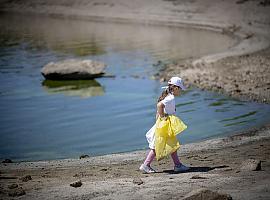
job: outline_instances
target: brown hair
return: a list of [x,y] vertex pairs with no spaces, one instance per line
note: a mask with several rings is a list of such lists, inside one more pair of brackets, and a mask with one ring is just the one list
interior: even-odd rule
[[168,87],[169,88],[167,88],[163,91],[161,95],[158,99],[158,102],[163,101],[161,100],[165,99],[166,96],[172,92],[173,86],[174,85],[169,84]]

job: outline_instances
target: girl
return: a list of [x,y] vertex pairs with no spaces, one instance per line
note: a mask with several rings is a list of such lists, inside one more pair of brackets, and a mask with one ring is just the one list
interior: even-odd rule
[[[165,91],[164,90],[158,100],[157,107],[156,119],[160,118],[161,120],[165,120],[167,119],[169,115],[174,115],[176,111],[175,104],[175,96],[179,96],[180,94],[180,90],[184,90],[186,89],[181,78],[177,77],[172,77],[168,82],[168,86]],[[155,138],[156,124],[147,132],[146,137],[148,141],[150,150],[143,164],[139,168],[142,172],[147,173],[152,173],[156,172],[150,165],[151,163],[154,159],[156,155],[155,148]],[[175,167],[174,165],[174,171],[177,172],[184,172],[190,169],[187,167],[181,163],[179,159],[177,154],[177,150],[171,154]]]

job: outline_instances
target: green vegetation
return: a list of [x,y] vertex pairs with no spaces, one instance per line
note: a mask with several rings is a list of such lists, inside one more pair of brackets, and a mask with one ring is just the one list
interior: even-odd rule
[[237,125],[242,124],[249,122],[255,121],[255,119],[250,119],[252,120],[246,120],[238,122],[230,123],[231,124],[226,124],[224,125],[225,127]]
[[227,99],[219,99],[219,100],[208,105],[211,106],[221,106],[227,103],[227,101],[230,101]]
[[238,119],[245,118],[249,116],[251,116],[257,113],[257,111],[254,111],[250,112],[246,114],[231,118],[224,119],[219,122],[233,121]]
[[179,113],[186,113],[196,111],[195,109],[192,109],[188,110],[182,111]]
[[176,105],[176,107],[179,107],[187,105],[194,104],[196,102],[194,101],[190,101],[192,102],[181,103]]

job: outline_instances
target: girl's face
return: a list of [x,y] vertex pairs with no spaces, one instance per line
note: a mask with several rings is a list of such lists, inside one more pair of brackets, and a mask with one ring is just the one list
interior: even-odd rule
[[179,86],[177,86],[173,85],[172,90],[173,95],[175,96],[179,96],[180,94],[180,90],[181,90]]

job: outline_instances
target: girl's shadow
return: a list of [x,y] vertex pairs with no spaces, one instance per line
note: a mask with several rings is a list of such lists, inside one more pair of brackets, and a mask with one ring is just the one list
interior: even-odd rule
[[189,167],[191,168],[187,171],[183,172],[176,172],[173,170],[163,170],[163,173],[174,174],[184,173],[195,172],[208,172],[214,169],[225,168],[229,167],[230,166],[223,165],[222,166],[208,167]]

